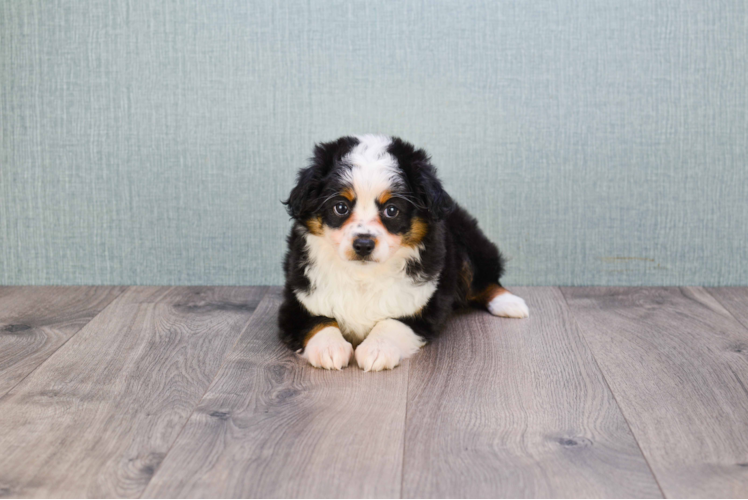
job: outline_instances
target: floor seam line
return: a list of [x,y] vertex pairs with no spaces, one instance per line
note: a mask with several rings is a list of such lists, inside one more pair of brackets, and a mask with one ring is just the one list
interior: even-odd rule
[[259,307],[265,299],[270,291],[271,287],[265,286],[265,290],[262,296],[258,302],[257,306],[248,319],[246,324],[241,330],[237,337],[236,341],[227,349],[225,358],[221,362],[213,377],[210,384],[206,388],[203,394],[195,405],[171,444],[165,454],[163,458],[156,468],[148,481],[145,485],[141,493],[137,498],[142,498],[151,483],[158,473],[164,463],[197,409],[203,401],[205,396],[213,386],[222,369],[225,365],[230,354],[241,338],[244,333],[250,325],[251,321]]
[[114,302],[125,294],[131,287],[127,286],[124,290],[115,296],[97,313],[93,316],[67,339],[61,344],[40,363],[4,393],[0,395],[0,399],[4,398],[7,395],[41,367],[71,340],[75,337],[96,318],[109,308]]
[[596,367],[602,378],[606,388],[611,395],[623,418],[631,435],[639,450],[641,455],[662,495],[663,499],[669,498],[665,493],[655,472],[649,460],[644,452],[634,431],[633,430],[629,421],[615,394],[612,390],[604,373],[599,364],[594,352],[590,347],[584,334],[574,315],[573,309],[569,304],[566,296],[563,292],[562,287],[556,287],[561,294],[567,309],[571,321],[573,321],[581,340],[590,354]]

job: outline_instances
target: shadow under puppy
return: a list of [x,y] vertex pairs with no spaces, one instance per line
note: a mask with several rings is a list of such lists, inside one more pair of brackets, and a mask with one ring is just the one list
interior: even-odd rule
[[474,305],[488,309],[495,316],[523,318],[529,315],[525,302],[499,285],[504,265],[499,249],[481,232],[476,221],[444,191],[426,152],[396,137],[364,135],[316,145],[310,166],[299,171],[297,182],[285,204],[294,220],[284,264],[286,280],[279,320],[281,340],[317,368],[340,369],[348,365],[354,354],[359,367],[371,372],[393,368],[436,336],[453,309]]

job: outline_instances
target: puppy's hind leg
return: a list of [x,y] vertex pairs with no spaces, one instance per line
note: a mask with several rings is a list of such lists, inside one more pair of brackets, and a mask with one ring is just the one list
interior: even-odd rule
[[529,316],[529,310],[524,300],[503,288],[499,282],[504,270],[504,259],[497,247],[486,237],[478,226],[477,221],[459,207],[449,216],[448,223],[458,242],[462,246],[465,258],[462,264],[462,277],[467,301],[484,308],[496,316],[514,318],[525,318]]
[[492,314],[499,317],[516,318],[525,318],[529,317],[529,309],[523,299],[511,293],[499,284],[489,284],[483,288],[480,292],[473,294],[468,297],[469,301],[476,305],[486,308]]
[[501,317],[514,318],[525,318],[529,317],[529,309],[523,299],[509,292],[498,284],[493,291],[493,296],[485,305],[491,314]]

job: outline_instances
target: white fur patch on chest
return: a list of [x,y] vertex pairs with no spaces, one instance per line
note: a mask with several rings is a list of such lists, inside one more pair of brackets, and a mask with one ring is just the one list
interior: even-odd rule
[[412,316],[423,308],[436,290],[438,278],[424,283],[415,283],[406,273],[407,259],[418,259],[420,249],[403,247],[383,264],[343,261],[330,243],[321,237],[307,234],[306,238],[310,261],[305,273],[311,284],[309,292],[296,291],[297,299],[313,314],[333,318],[337,321],[344,336],[348,339],[357,343],[366,337],[377,322],[385,319]]

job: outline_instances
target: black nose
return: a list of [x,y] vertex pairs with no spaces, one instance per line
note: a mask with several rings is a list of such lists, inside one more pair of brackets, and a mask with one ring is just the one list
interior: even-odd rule
[[370,254],[374,249],[375,245],[375,241],[368,236],[364,236],[355,239],[353,243],[353,247],[356,253],[360,256],[366,256]]

